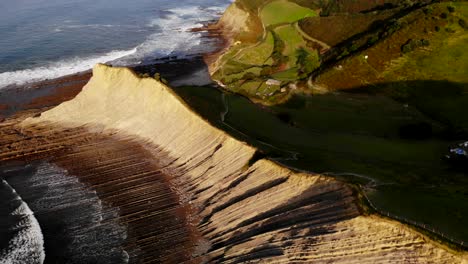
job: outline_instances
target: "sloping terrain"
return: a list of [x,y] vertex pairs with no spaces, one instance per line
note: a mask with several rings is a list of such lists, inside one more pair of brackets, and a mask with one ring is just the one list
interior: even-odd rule
[[[94,77],[76,98],[36,117],[27,119],[19,126],[14,123],[3,126],[1,146],[3,161],[33,159],[53,154],[52,162],[65,169],[84,183],[112,208],[118,208],[119,213],[113,219],[127,227],[126,249],[132,263],[139,261],[147,263],[160,261],[171,262],[170,256],[190,262],[233,263],[245,262],[364,263],[461,263],[466,256],[448,251],[400,223],[362,214],[356,194],[349,185],[328,177],[294,172],[267,160],[256,158],[256,150],[210,125],[191,110],[168,88],[151,78],[140,78],[129,70],[98,65],[94,70]],[[170,252],[181,252],[173,256],[161,249],[158,243],[152,243],[152,238],[173,243]],[[7,131],[21,130],[20,139]]]
[[[466,2],[460,1],[301,1],[274,0],[272,1],[236,1],[227,11],[219,23],[220,27],[238,28],[238,33],[229,35],[230,30],[225,30],[225,36],[233,40],[230,47],[218,57],[214,63],[210,63],[210,72],[213,78],[227,90],[242,94],[254,101],[267,105],[279,104],[289,99],[293,93],[306,93],[321,94],[328,91],[354,88],[378,82],[392,82],[406,80],[440,80],[444,76],[457,74],[456,81],[461,81],[466,74],[461,51],[466,35]],[[245,14],[245,23],[235,27],[234,18],[239,11]],[[263,50],[254,61],[251,54],[244,60],[243,54],[259,48]],[[458,63],[440,67],[455,58]],[[447,45],[453,46],[447,51]]]

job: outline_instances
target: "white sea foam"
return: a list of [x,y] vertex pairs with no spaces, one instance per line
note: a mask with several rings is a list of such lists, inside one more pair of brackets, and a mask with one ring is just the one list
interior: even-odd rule
[[[29,175],[22,175],[22,171],[17,173],[22,177],[8,177],[8,184],[16,188],[28,203],[29,207],[39,216],[44,232],[45,242],[55,246],[47,248],[49,255],[49,262],[55,262],[56,252],[65,252],[70,263],[127,263],[129,256],[122,248],[127,235],[125,227],[118,222],[119,209],[110,207],[101,201],[96,191],[89,188],[76,177],[69,175],[66,170],[49,163],[44,162],[34,166],[35,172]],[[17,221],[14,225],[22,226],[22,221]],[[16,263],[37,263],[24,261]],[[28,236],[26,230],[22,236]],[[57,244],[58,241],[67,241],[63,243]],[[13,209],[9,211],[19,211]],[[2,215],[0,210],[0,220]]]
[[177,56],[192,55],[207,51],[210,47],[202,44],[202,34],[198,32],[190,32],[191,29],[203,26],[203,22],[218,18],[224,7],[218,7],[202,8],[198,6],[190,6],[188,7],[175,8],[164,10],[165,15],[151,20],[148,24],[149,27],[155,27],[160,29],[160,31],[149,36],[142,44],[137,47],[137,51],[134,55],[135,58],[141,59],[149,56],[152,57]]
[[76,58],[52,63],[46,66],[23,70],[0,73],[0,87],[3,87],[11,85],[22,85],[31,82],[48,79],[52,79],[67,75],[85,71],[91,69],[96,64],[110,62],[130,55],[136,52],[136,49],[125,51],[113,51],[102,55],[85,58]]
[[[154,28],[157,32],[148,36],[143,42],[132,50],[122,51],[113,51],[106,54],[92,56],[85,58],[77,58],[54,62],[44,66],[30,69],[0,73],[0,88],[12,85],[22,85],[33,82],[48,79],[52,79],[88,70],[98,63],[108,63],[114,61],[114,64],[119,66],[136,64],[142,61],[146,58],[155,58],[169,56],[177,56],[182,57],[188,55],[193,55],[208,51],[211,47],[206,43],[202,43],[202,34],[198,32],[190,32],[191,28],[201,27],[203,22],[219,18],[225,6],[215,6],[206,8],[202,8],[198,6],[191,6],[162,10],[165,14],[148,22],[147,28]],[[73,28],[92,27],[90,28],[99,27],[104,28],[118,26],[118,25],[99,24],[77,25],[63,25],[54,29],[57,32]]]
[[20,202],[19,206],[10,213],[10,215],[19,217],[21,220],[11,227],[17,232],[8,242],[8,247],[0,250],[0,264],[20,263],[42,264],[45,258],[44,243],[44,238],[39,223],[35,217],[33,212],[10,185],[3,179],[1,183],[11,191],[12,199]]

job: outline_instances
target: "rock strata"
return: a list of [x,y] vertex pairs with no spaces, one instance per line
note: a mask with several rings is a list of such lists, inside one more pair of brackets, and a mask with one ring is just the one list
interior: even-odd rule
[[[294,172],[265,159],[254,161],[255,149],[215,128],[191,110],[171,89],[151,78],[141,78],[128,69],[96,65],[92,78],[76,98],[9,129],[22,131],[24,136],[20,139],[11,134],[0,141],[1,160],[16,160],[46,152],[55,155],[54,162],[82,180],[95,190],[100,198],[119,210],[118,221],[129,227],[127,245],[131,263],[172,262],[176,256],[179,262],[241,263],[245,262],[308,263],[463,263],[467,256],[446,250],[404,225],[375,216],[362,215],[353,189],[347,184],[328,177]],[[105,139],[109,137],[115,139],[111,144]]]

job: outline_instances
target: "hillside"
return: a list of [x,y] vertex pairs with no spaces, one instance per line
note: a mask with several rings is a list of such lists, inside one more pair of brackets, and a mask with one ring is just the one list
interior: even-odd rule
[[[94,70],[92,79],[76,98],[17,125],[4,124],[2,132],[18,129],[22,131],[21,135],[5,134],[0,142],[2,160],[13,160],[19,157],[34,159],[54,152],[52,161],[74,173],[109,207],[106,211],[118,211],[102,224],[111,224],[126,235],[119,236],[118,253],[124,248],[130,258],[130,263],[158,261],[242,262],[251,261],[288,263],[295,262],[389,263],[400,262],[443,263],[462,263],[466,256],[443,248],[426,237],[400,223],[366,213],[360,198],[351,185],[326,176],[295,172],[256,156],[256,149],[213,127],[194,112],[166,86],[151,78],[141,78],[128,69],[97,65]],[[90,228],[76,235],[81,238],[91,235],[94,230]],[[122,188],[116,190],[115,183]],[[149,225],[152,229],[142,228]]]
[[[229,8],[220,21],[220,26],[232,23],[226,28],[237,28],[236,33],[228,36],[232,39],[230,47],[210,67],[211,76],[228,90],[244,95],[254,101],[269,105],[282,103],[295,93],[323,93],[329,91],[353,88],[377,82],[387,82],[408,80],[407,75],[413,76],[411,80],[440,80],[442,76],[448,76],[447,80],[464,82],[466,65],[463,64],[465,53],[460,55],[457,51],[465,44],[466,32],[466,2],[443,1],[442,3],[427,1],[298,1],[275,0],[271,1],[237,1]],[[422,60],[432,60],[431,64],[438,65],[455,58],[458,64],[442,68],[416,66],[423,64]],[[235,27],[236,22],[229,17],[235,17],[240,12],[245,15],[241,27]],[[414,62],[410,71],[398,71],[398,67],[403,68],[404,60]],[[453,51],[444,51],[448,43],[453,46]]]
[[[449,149],[468,140],[468,117],[465,113],[468,102],[468,54],[466,50],[468,35],[466,23],[468,19],[468,3],[463,1],[236,1],[232,8],[242,11],[251,30],[234,34],[232,44],[210,68],[212,75],[226,90],[236,92],[262,107],[232,96],[225,96],[219,103],[221,109],[227,109],[220,122],[221,126],[233,129],[252,138],[263,150],[292,167],[311,171],[341,175],[348,181],[357,182],[381,214],[392,214],[394,219],[405,219],[424,229],[439,233],[460,243],[468,238],[464,223],[468,217],[466,188],[467,184],[466,161],[456,165],[446,158]],[[198,96],[195,90],[185,89],[189,99]],[[208,96],[202,95],[194,105],[200,104]],[[265,27],[260,31],[259,23]],[[229,10],[223,18],[229,17]],[[211,100],[218,100],[213,94]]]

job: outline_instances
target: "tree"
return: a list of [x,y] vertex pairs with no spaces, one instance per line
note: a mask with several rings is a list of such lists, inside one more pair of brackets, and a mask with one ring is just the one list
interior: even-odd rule
[[300,78],[304,78],[308,76],[316,67],[316,61],[307,50],[301,47],[301,48],[296,49],[296,57],[297,61],[296,63],[299,69],[299,76]]

